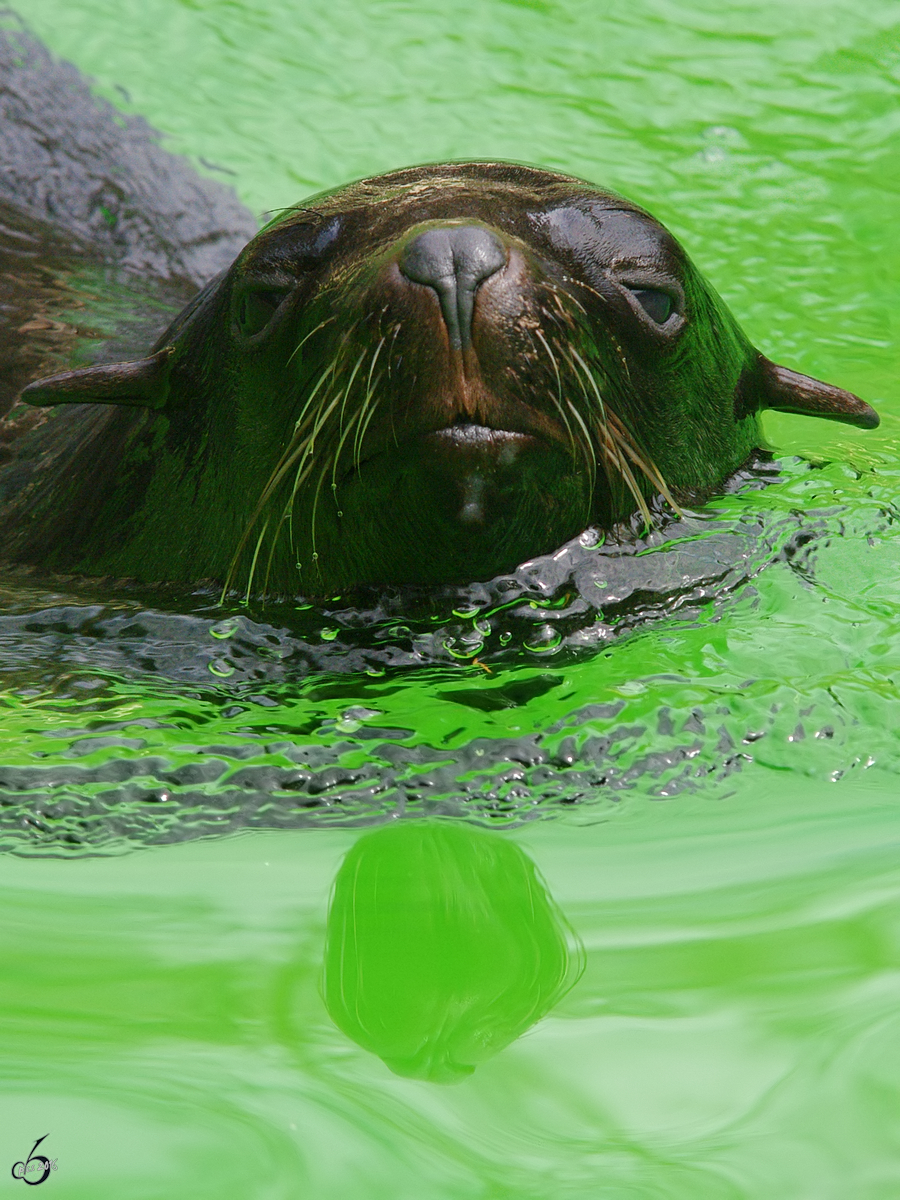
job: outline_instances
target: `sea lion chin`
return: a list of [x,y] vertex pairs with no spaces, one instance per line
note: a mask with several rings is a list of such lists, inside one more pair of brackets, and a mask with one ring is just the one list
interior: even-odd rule
[[364,585],[461,583],[490,578],[557,547],[592,524],[607,530],[662,498],[672,506],[704,499],[745,463],[760,443],[758,412],[768,407],[874,427],[879,417],[854,395],[773,364],[752,347],[728,309],[661,223],[623,198],[570,176],[507,163],[434,164],[395,172],[326,192],[280,214],[191,302],[143,360],[63,373],[26,386],[21,399],[31,405],[66,406],[23,440],[22,484],[0,511],[0,550],[8,558],[65,570],[173,582],[214,581],[251,592],[319,595]]

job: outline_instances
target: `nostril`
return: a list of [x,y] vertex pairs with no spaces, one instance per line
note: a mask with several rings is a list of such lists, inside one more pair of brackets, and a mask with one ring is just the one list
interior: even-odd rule
[[460,349],[470,343],[475,294],[481,283],[506,265],[507,254],[502,242],[492,231],[479,226],[455,225],[428,229],[420,234],[407,246],[399,263],[400,270],[410,280],[433,288],[437,293],[452,345]]

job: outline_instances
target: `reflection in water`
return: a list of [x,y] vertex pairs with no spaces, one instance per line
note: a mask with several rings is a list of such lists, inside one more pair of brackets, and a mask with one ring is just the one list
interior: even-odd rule
[[324,999],[332,1019],[354,1042],[378,1055],[397,1074],[441,1082],[458,1081],[531,1027],[570,989],[583,970],[583,950],[526,854],[508,839],[458,822],[407,821],[381,828],[359,839],[344,859],[336,878],[328,920],[324,970]]

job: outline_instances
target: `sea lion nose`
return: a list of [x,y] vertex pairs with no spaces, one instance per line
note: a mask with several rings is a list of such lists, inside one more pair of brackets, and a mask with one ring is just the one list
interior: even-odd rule
[[452,346],[460,350],[470,344],[475,295],[481,283],[501,269],[507,262],[506,251],[500,239],[488,229],[473,225],[452,225],[427,229],[412,240],[406,248],[399,263],[400,270],[409,280],[432,287],[437,293]]

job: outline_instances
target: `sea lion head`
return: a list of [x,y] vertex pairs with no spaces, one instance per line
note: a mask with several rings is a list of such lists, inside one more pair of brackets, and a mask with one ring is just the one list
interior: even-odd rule
[[873,409],[851,394],[776,366],[758,352],[672,235],[642,208],[576,177],[503,163],[458,163],[401,170],[326,192],[277,215],[184,311],[145,360],[72,372],[30,385],[22,395],[32,405],[92,401],[120,406],[116,417],[97,427],[95,458],[108,440],[113,456],[78,507],[77,532],[55,537],[51,556],[77,569],[171,579],[207,578],[285,593],[324,593],[367,584],[452,583],[491,578],[595,525],[607,529],[648,508],[656,495],[675,505],[705,497],[743,464],[760,442],[757,413],[767,407],[833,418],[868,427],[878,424]]

